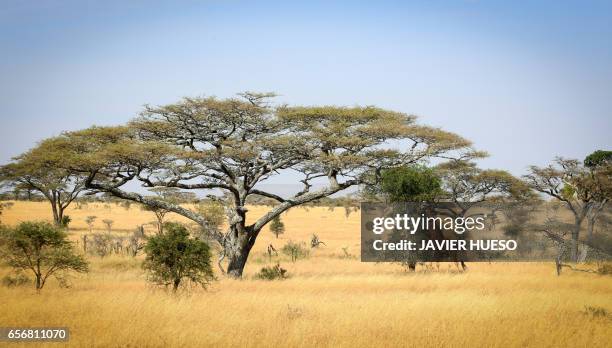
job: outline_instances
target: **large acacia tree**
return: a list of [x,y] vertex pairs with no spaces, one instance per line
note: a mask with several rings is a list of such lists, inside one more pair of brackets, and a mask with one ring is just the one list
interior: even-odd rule
[[[308,107],[272,106],[269,94],[244,93],[241,97],[221,100],[212,97],[200,98],[186,98],[174,104],[146,108],[144,112],[125,127],[93,128],[64,134],[61,138],[66,142],[66,167],[87,175],[86,188],[108,192],[118,197],[174,212],[206,227],[207,218],[197,212],[161,199],[149,197],[124,189],[128,182],[137,181],[146,187],[173,187],[185,190],[211,190],[224,193],[228,228],[225,232],[208,229],[208,234],[222,246],[221,258],[227,258],[227,272],[236,278],[241,276],[250,251],[263,227],[274,218],[290,208],[329,196],[352,186],[371,183],[378,179],[383,168],[420,162],[436,156],[470,156],[470,142],[452,133],[416,124],[414,116],[375,107],[338,107],[332,106]],[[289,198],[259,189],[258,184],[284,171],[300,172],[303,188]],[[257,195],[274,199],[279,203],[253,222],[247,223],[247,197]],[[315,183],[322,188],[313,189]]]

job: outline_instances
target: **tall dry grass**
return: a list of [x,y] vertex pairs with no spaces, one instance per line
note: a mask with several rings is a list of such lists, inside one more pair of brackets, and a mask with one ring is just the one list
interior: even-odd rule
[[[468,272],[459,273],[453,265],[442,264],[439,271],[406,274],[398,265],[361,263],[355,258],[342,258],[342,248],[348,246],[351,253],[358,254],[358,213],[346,218],[342,209],[313,208],[309,210],[295,209],[284,217],[287,233],[277,241],[270,232],[263,232],[243,280],[230,280],[221,276],[205,291],[194,287],[175,296],[146,285],[139,260],[121,256],[103,258],[91,257],[92,267],[90,274],[74,278],[70,289],[63,289],[51,282],[39,295],[30,287],[10,288],[0,287],[0,326],[68,326],[71,331],[70,347],[114,347],[283,346],[295,347],[302,346],[365,347],[377,346],[526,347],[609,347],[612,340],[612,317],[591,314],[586,307],[600,308],[612,313],[612,277],[592,274],[567,272],[558,278],[551,263],[518,263],[500,264],[472,263]],[[317,233],[328,245],[312,252],[310,258],[292,263],[285,258],[281,260],[292,276],[287,280],[271,282],[253,279],[254,273],[268,261],[263,253],[268,242],[280,246],[288,240],[307,241],[311,233]],[[109,213],[118,229],[130,229],[141,221],[150,221],[153,217],[133,208],[129,211],[113,205]],[[18,203],[4,214],[3,221],[11,224],[31,216],[46,216],[45,210],[33,203]],[[103,207],[89,207],[69,212],[73,219],[73,227],[85,229],[85,224],[79,225],[79,216],[98,215],[100,220],[107,217]],[[55,342],[48,346],[63,346]]]

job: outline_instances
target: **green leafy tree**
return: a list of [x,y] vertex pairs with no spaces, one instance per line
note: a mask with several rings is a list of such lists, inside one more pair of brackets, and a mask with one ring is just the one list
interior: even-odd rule
[[612,164],[612,151],[597,150],[587,156],[584,161],[584,166],[590,168],[603,167]]
[[66,233],[60,228],[45,222],[23,222],[14,228],[7,228],[2,231],[2,244],[1,255],[5,262],[16,271],[31,271],[35,278],[35,286],[38,291],[42,289],[50,276],[55,277],[62,285],[66,285],[66,277],[69,272],[76,272],[83,273],[88,271],[88,264],[82,256],[75,253]]
[[166,286],[172,286],[173,291],[177,290],[182,282],[186,279],[194,283],[201,284],[204,288],[214,277],[211,264],[211,254],[209,246],[204,242],[200,240],[190,238],[189,233],[185,227],[176,223],[166,223],[165,228],[165,233],[156,235],[149,238],[145,247],[146,257],[142,267],[148,272],[148,280],[156,284]]
[[[373,193],[383,196],[383,199],[389,202],[432,202],[442,195],[441,181],[432,169],[422,166],[402,166],[393,168],[383,171],[382,175],[382,179],[379,184],[369,191]],[[401,262],[409,271],[416,271],[416,262],[411,257],[406,260]]]
[[[154,208],[162,208],[183,216],[200,225],[221,247],[221,259],[227,258],[227,273],[235,277],[241,276],[251,250],[261,230],[277,216],[291,208],[324,198],[351,187],[379,180],[381,171],[389,167],[416,163],[434,157],[465,157],[472,153],[470,142],[454,134],[435,128],[418,125],[414,116],[373,107],[307,107],[273,106],[270,100],[271,94],[243,93],[240,97],[221,100],[216,98],[186,98],[176,103],[163,106],[148,106],[140,116],[124,127],[97,127],[64,134],[64,167],[84,174],[86,188],[107,192],[117,197],[138,202]],[[225,231],[206,230],[207,218],[198,212],[170,202],[126,190],[126,185],[135,180],[147,188],[164,187],[222,193],[228,198],[225,209],[228,225]],[[288,198],[261,189],[261,182],[285,171],[301,172],[303,189]],[[269,211],[247,224],[247,200],[254,195],[278,201]],[[403,152],[387,145],[392,141],[404,143]],[[328,183],[317,189],[313,189],[313,180]]]
[[0,179],[16,190],[26,190],[29,196],[31,191],[36,191],[41,193],[51,205],[53,216],[53,220],[57,226],[62,226],[65,209],[85,190],[84,183],[84,177],[78,173],[66,169],[62,167],[64,150],[61,145],[63,142],[61,138],[50,138],[39,143],[36,147],[17,157],[10,163],[0,167]]
[[388,201],[393,202],[412,202],[433,201],[442,194],[441,181],[436,175],[432,169],[421,166],[402,166],[383,171],[379,190]]
[[274,234],[277,239],[281,233],[282,234],[283,234],[285,230],[285,226],[281,219],[280,215],[274,217],[270,225],[270,229],[273,234]]

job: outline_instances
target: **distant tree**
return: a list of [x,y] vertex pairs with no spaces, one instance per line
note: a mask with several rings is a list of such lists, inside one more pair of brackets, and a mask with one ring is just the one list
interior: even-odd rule
[[273,219],[270,225],[270,229],[277,239],[279,239],[278,238],[280,234],[284,234],[285,228],[285,226],[281,219],[280,215],[276,215]]
[[558,276],[561,276],[563,266],[567,266],[563,262],[568,250],[571,250],[572,242],[571,234],[574,227],[572,224],[561,222],[558,218],[548,216],[542,224],[534,224],[532,227],[535,231],[542,232],[545,238],[552,242],[557,247],[557,254],[555,258],[556,271]]
[[35,278],[35,287],[39,291],[43,288],[47,280],[51,276],[55,277],[62,285],[66,285],[66,275],[71,271],[83,273],[88,271],[88,266],[86,261],[82,256],[75,253],[65,232],[57,227],[45,222],[24,222],[13,228],[3,229],[1,237],[2,241],[1,256],[8,265],[18,271],[31,271]]
[[[86,188],[107,192],[117,197],[141,203],[154,208],[162,208],[183,216],[204,227],[208,224],[205,216],[182,206],[127,190],[128,182],[139,182],[147,188],[162,187],[225,193],[230,199],[226,211],[228,229],[224,232],[206,232],[222,247],[221,258],[228,257],[227,273],[235,278],[241,276],[251,250],[262,228],[288,209],[330,196],[345,189],[379,179],[381,170],[405,164],[413,164],[434,157],[464,157],[472,151],[470,142],[452,133],[417,124],[414,116],[373,107],[304,107],[274,106],[270,101],[271,94],[243,93],[240,98],[220,99],[212,98],[186,98],[176,103],[163,106],[147,106],[143,113],[126,127],[98,127],[63,134],[65,166],[87,175]],[[275,175],[291,170],[301,173],[304,188],[291,197],[282,197],[262,189],[260,184]],[[274,199],[278,203],[257,219],[247,224],[247,198],[255,195]],[[314,190],[312,181],[327,181],[326,185]],[[390,148],[388,143],[400,140],[405,146]]]
[[144,226],[139,226],[130,236],[128,240],[129,242],[129,252],[132,257],[136,257],[140,250],[144,249],[146,242],[146,237],[144,231]]
[[90,237],[92,237],[91,242],[91,246],[90,251],[95,254],[101,257],[105,257],[111,253],[113,246],[113,237],[108,233],[95,233]]
[[[474,162],[467,160],[451,160],[438,165],[433,169],[440,178],[443,192],[442,200],[453,203],[454,208],[446,211],[455,217],[465,217],[473,207],[480,206],[485,202],[489,205],[490,213],[493,217],[496,210],[512,202],[530,199],[534,196],[526,184],[506,171],[495,169],[480,169]],[[459,260],[463,270],[467,268],[463,260]],[[464,233],[462,239],[468,236]]]
[[50,138],[39,143],[36,147],[17,157],[10,163],[0,167],[0,180],[11,185],[18,191],[26,190],[30,199],[32,191],[39,191],[50,203],[52,208],[53,220],[57,226],[62,226],[64,211],[85,189],[84,184],[84,176],[63,168],[60,164],[63,160],[63,150],[60,138]]
[[[558,157],[553,164],[546,167],[531,166],[529,174],[524,176],[526,183],[535,190],[548,196],[562,203],[570,210],[574,217],[573,229],[571,235],[571,259],[575,262],[579,261],[579,245],[581,228],[585,219],[600,205],[604,206],[610,199],[610,166],[604,166],[600,170],[596,164],[589,168],[582,166],[578,160],[566,159]],[[587,163],[596,163],[590,159]]]
[[282,247],[281,251],[286,255],[291,257],[292,262],[294,262],[298,259],[307,257],[309,254],[309,250],[306,248],[304,243],[299,243],[290,241]]
[[207,223],[206,226],[207,231],[206,231],[208,235],[216,233],[219,233],[222,225],[225,221],[225,213],[223,203],[216,201],[212,201],[210,202],[201,202],[197,207],[197,212],[205,217]]
[[114,221],[110,219],[104,219],[102,221],[107,228],[107,232],[110,233],[111,233],[113,224],[114,224]]
[[97,216],[93,216],[93,215],[91,216],[87,216],[85,220],[85,221],[88,226],[90,234],[91,232],[92,234],[93,230],[94,223],[97,218]]
[[[173,187],[154,187],[149,190],[154,193],[157,199],[173,204],[180,204],[186,202],[195,198],[194,194],[190,192],[185,192]],[[167,214],[171,213],[171,210],[158,206],[142,205],[142,208],[147,211],[154,213],[159,234],[163,233],[163,228]]]
[[517,200],[531,198],[532,194],[527,185],[506,171],[494,169],[484,169],[478,168],[474,162],[466,161],[449,161],[436,166],[435,171],[440,176],[444,193],[443,200],[452,202],[458,207],[457,216],[463,216],[473,207],[487,201],[489,202],[503,198]]
[[201,284],[204,288],[214,277],[211,264],[211,254],[209,246],[204,242],[200,240],[190,238],[187,229],[182,225],[175,223],[166,223],[164,234],[153,236],[149,238],[145,247],[146,257],[142,267],[148,272],[148,280],[156,284],[166,286],[172,286],[173,291],[177,290],[182,282],[186,279],[194,283]]

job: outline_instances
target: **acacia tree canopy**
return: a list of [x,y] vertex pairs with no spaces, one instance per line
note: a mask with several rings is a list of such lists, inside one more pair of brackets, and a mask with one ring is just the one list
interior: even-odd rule
[[468,161],[448,161],[435,167],[435,172],[440,176],[444,193],[442,199],[448,201],[455,203],[461,211],[456,213],[460,215],[465,214],[471,207],[482,202],[487,201],[493,202],[510,198],[514,200],[532,199],[532,195],[527,185],[506,171],[497,169],[484,169],[478,168],[474,162]]
[[[239,98],[219,99],[213,97],[186,98],[176,103],[163,106],[147,106],[143,112],[125,127],[97,127],[63,134],[66,152],[64,166],[87,176],[86,188],[108,192],[118,197],[165,209],[184,216],[201,225],[206,226],[206,218],[197,212],[161,199],[147,197],[123,188],[129,181],[138,181],[145,187],[172,187],[184,190],[221,190],[229,200],[225,202],[229,228],[224,232],[209,229],[210,236],[222,245],[222,257],[229,257],[227,271],[234,276],[241,276],[249,252],[262,228],[276,216],[292,207],[326,197],[352,186],[376,182],[384,168],[423,162],[432,157],[469,158],[478,154],[470,148],[471,143],[456,134],[417,124],[414,116],[375,107],[347,107],[325,106],[309,107],[273,106],[270,101],[271,94],[243,93]],[[303,190],[288,198],[258,188],[258,184],[286,170],[301,173]],[[247,198],[253,194],[277,200],[278,204],[252,223],[246,224]],[[322,188],[313,190],[313,180],[328,182]]]
[[27,152],[17,157],[9,164],[0,167],[0,180],[15,188],[38,191],[50,202],[53,214],[53,219],[56,225],[61,226],[65,210],[73,201],[80,194],[85,190],[84,183],[84,178],[81,174],[68,170],[62,166],[64,151],[62,145],[64,141],[60,138],[51,138],[43,141]]

